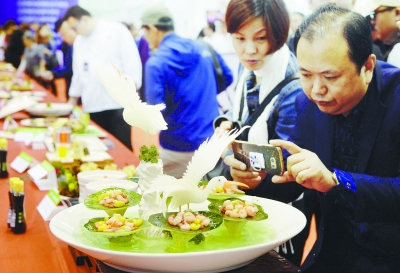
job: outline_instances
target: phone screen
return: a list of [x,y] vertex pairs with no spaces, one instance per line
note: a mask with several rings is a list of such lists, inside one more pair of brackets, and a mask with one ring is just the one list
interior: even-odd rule
[[248,172],[249,171],[266,172],[275,175],[275,174],[279,175],[284,172],[284,168],[282,155],[281,148],[270,145],[264,144],[256,144],[243,141],[235,141],[232,143],[232,147],[234,154],[235,158],[241,161],[246,164]]

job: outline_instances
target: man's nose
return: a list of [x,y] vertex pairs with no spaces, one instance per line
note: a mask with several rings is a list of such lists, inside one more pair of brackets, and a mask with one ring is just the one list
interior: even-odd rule
[[327,89],[325,85],[320,79],[316,79],[313,83],[312,90],[311,90],[314,100],[317,97],[323,96],[326,93]]

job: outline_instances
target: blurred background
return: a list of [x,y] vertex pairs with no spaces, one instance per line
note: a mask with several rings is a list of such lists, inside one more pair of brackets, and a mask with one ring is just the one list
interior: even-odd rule
[[[72,5],[79,5],[88,10],[94,16],[116,21],[132,23],[136,26],[140,28],[140,15],[145,8],[157,4],[162,4],[168,7],[174,15],[176,32],[179,35],[189,38],[195,39],[200,31],[208,21],[212,22],[222,17],[229,0],[111,0],[9,0],[2,0],[0,6],[0,25],[9,19],[14,19],[19,23],[24,22],[29,23],[34,22],[38,22],[39,24],[48,23],[53,26],[57,19],[64,15],[65,11]],[[308,0],[285,0],[289,12],[298,11],[308,13]]]

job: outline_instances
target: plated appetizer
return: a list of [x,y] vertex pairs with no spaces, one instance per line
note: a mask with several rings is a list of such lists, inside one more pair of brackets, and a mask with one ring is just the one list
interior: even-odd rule
[[129,199],[128,199],[126,194],[121,190],[117,189],[113,189],[101,194],[98,198],[99,204],[101,204],[109,208],[119,208],[129,203]]
[[110,216],[114,215],[116,213],[123,215],[128,207],[134,206],[139,203],[141,199],[141,195],[133,191],[123,189],[116,187],[104,189],[88,196],[84,201],[85,206],[90,209],[103,210]]
[[99,236],[103,236],[107,237],[110,243],[117,244],[131,244],[132,237],[135,232],[140,231],[144,229],[149,227],[148,223],[139,218],[127,218],[119,214],[115,214],[110,217],[99,217],[90,219],[84,226],[87,231],[94,235]]
[[268,218],[268,214],[264,212],[263,208],[260,205],[251,203],[252,202],[245,201],[238,198],[230,198],[226,200],[211,200],[208,207],[211,212],[218,213],[225,219],[234,220],[257,221],[264,220]]
[[224,224],[229,234],[233,236],[241,236],[243,232],[245,225],[250,221],[259,221],[264,220],[268,218],[268,214],[265,213],[260,205],[251,203],[237,198],[230,198],[226,200],[210,200],[210,203],[208,207],[212,212],[218,213],[222,216],[224,220]]
[[206,227],[210,224],[211,220],[211,219],[199,213],[185,212],[179,212],[175,215],[176,214],[171,214],[168,218],[168,223],[173,226],[177,226],[181,228],[179,229],[186,230],[191,230],[193,231],[205,228]]
[[165,218],[162,213],[154,214],[149,217],[149,223],[155,226],[166,230],[184,232],[196,234],[196,233],[208,231],[212,230],[220,226],[223,222],[223,218],[219,215],[213,212],[207,211],[200,211],[196,212],[188,211],[183,212],[167,212]]
[[115,214],[111,217],[104,217],[94,218],[90,219],[88,223],[84,225],[89,231],[109,233],[124,233],[137,230],[143,225],[143,220],[139,218],[127,218],[119,214]]
[[172,212],[166,213],[165,218],[163,213],[154,214],[150,216],[148,222],[154,226],[167,231],[171,234],[173,241],[172,245],[165,251],[170,252],[180,252],[185,250],[189,241],[194,242],[197,244],[204,240],[203,232],[207,232],[219,227],[223,222],[223,217],[213,212],[205,211],[200,211],[196,212],[188,211],[183,212]]

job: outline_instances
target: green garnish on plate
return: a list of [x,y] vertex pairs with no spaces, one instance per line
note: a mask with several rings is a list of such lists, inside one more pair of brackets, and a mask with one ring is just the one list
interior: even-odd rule
[[140,150],[139,159],[144,161],[146,162],[157,163],[158,161],[159,151],[158,153],[156,146],[154,145],[150,145],[152,146],[148,147],[145,145],[144,145],[140,147]]

